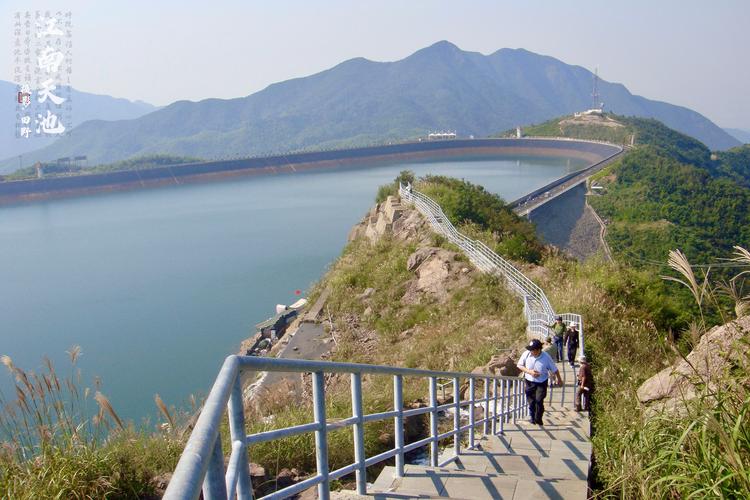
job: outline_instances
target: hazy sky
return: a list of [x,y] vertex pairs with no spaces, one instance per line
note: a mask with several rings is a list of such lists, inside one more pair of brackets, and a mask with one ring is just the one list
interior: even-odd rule
[[5,26],[0,61],[0,79],[11,80],[12,13],[20,10],[72,10],[74,46],[72,84],[78,90],[144,100],[161,106],[180,99],[228,98],[248,95],[276,81],[312,74],[359,55],[377,61],[396,60],[444,38],[464,49],[488,54],[502,47],[523,48],[591,69],[598,67],[601,78],[625,84],[632,93],[696,109],[721,126],[750,129],[750,0],[716,0],[542,1],[530,0],[500,1],[384,0],[374,1],[210,0],[59,0],[51,2],[0,0],[0,25]]

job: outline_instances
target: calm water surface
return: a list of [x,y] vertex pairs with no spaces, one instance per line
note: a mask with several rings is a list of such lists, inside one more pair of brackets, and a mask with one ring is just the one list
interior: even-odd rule
[[[249,335],[254,324],[272,315],[275,304],[295,301],[294,290],[308,288],[340,253],[348,232],[372,204],[378,186],[394,179],[402,169],[465,178],[511,201],[585,164],[569,159],[515,158],[498,160],[433,163],[407,163],[363,169],[349,169],[241,179],[233,181],[108,194],[0,208],[0,354],[8,354],[21,367],[39,371],[43,354],[49,356],[64,374],[69,366],[65,351],[78,344],[83,352],[79,362],[87,386],[95,375],[101,377],[102,389],[120,414],[136,420],[157,414],[152,399],[157,392],[169,404],[184,406],[190,393],[203,394],[209,389],[225,356],[238,350],[239,342]],[[0,374],[0,389],[8,397],[13,381],[5,372]]]

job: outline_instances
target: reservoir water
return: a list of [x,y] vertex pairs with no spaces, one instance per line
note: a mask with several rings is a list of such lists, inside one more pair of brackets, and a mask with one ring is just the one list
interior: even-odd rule
[[[525,158],[417,163],[299,173],[63,199],[0,208],[0,354],[8,354],[19,367],[41,371],[42,355],[50,356],[60,373],[70,373],[65,351],[78,344],[83,352],[78,362],[84,385],[91,387],[94,376],[101,378],[102,391],[121,415],[139,422],[145,416],[155,416],[154,394],[158,393],[168,404],[184,407],[190,394],[206,394],[226,356],[237,351],[240,341],[250,335],[254,324],[272,315],[275,304],[294,302],[296,289],[306,290],[342,251],[349,230],[370,208],[379,185],[392,181],[401,170],[410,169],[420,176],[430,173],[459,177],[481,185],[511,201],[569,172],[585,167],[585,162],[561,158]],[[0,389],[9,400],[14,383],[6,370],[0,374]]]

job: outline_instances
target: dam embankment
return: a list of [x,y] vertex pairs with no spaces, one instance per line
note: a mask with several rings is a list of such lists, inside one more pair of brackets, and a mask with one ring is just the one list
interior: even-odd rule
[[602,143],[561,139],[524,138],[518,139],[470,139],[439,141],[423,141],[388,145],[314,152],[306,152],[232,160],[201,162],[145,169],[25,180],[0,182],[0,204],[82,195],[100,192],[127,190],[186,183],[203,182],[240,176],[269,175],[310,170],[334,169],[342,167],[367,167],[375,164],[405,161],[431,161],[455,158],[470,159],[517,155],[576,158],[594,164],[617,153],[618,147]]
[[586,183],[580,183],[571,189],[540,206],[529,213],[528,218],[536,224],[537,233],[542,240],[563,250],[576,259],[581,261],[599,252],[604,250],[600,236],[601,227],[592,210],[586,203]]

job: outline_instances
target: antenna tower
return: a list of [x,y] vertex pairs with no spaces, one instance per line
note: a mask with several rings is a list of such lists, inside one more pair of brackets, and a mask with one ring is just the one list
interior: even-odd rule
[[593,78],[593,87],[591,97],[592,95],[592,109],[598,109],[602,107],[602,103],[600,101],[600,96],[598,90],[598,68],[595,68],[595,72]]

